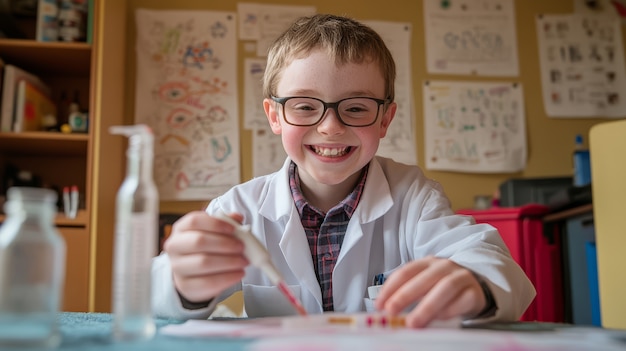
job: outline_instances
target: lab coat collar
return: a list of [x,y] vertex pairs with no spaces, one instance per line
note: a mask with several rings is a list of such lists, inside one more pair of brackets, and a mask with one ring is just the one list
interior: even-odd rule
[[[393,203],[388,182],[377,156],[371,160],[364,190],[356,210],[352,216],[358,216],[358,223],[369,223],[384,215],[391,207]],[[291,158],[287,158],[280,170],[273,175],[268,187],[267,196],[262,201],[259,212],[264,217],[272,221],[287,221],[289,217],[280,219],[279,217],[290,216],[295,207],[289,184],[288,168],[291,162]]]

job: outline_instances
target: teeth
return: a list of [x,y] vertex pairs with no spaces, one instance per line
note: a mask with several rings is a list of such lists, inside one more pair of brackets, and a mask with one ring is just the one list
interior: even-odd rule
[[321,156],[333,157],[342,156],[346,154],[348,149],[347,147],[341,148],[325,148],[314,146],[313,148],[316,153]]

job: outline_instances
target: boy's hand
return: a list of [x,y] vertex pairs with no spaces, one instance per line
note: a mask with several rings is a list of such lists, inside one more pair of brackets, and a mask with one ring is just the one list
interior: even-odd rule
[[[226,222],[210,216],[204,211],[195,211],[187,214],[174,223],[171,234],[164,244],[164,251],[168,254],[170,259],[174,284],[180,295],[190,302],[200,302],[207,301],[217,296],[227,288],[241,280],[244,275],[244,268],[249,264],[244,255],[244,244],[233,235],[234,227]],[[236,213],[230,216],[237,221],[241,221],[242,217]]]
[[408,326],[416,328],[426,327],[432,320],[444,320],[460,316],[474,316],[481,312],[486,306],[486,299],[483,291],[477,279],[471,271],[447,259],[431,257],[413,261],[401,267],[387,278],[375,301],[376,308],[391,314],[397,314],[409,306],[419,301],[417,305],[406,317],[406,322]]

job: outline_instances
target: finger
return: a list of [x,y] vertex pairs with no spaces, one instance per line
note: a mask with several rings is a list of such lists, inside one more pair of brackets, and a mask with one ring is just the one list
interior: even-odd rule
[[194,211],[187,214],[174,223],[172,227],[172,235],[188,231],[205,231],[209,229],[213,232],[227,234],[232,233],[234,229],[232,225],[218,218],[209,215],[205,212],[201,211]]
[[235,271],[243,271],[249,263],[247,259],[242,255],[238,254],[232,255],[218,255],[196,254],[188,255],[179,256],[171,260],[172,273],[180,277],[187,277],[220,274]]
[[235,271],[227,272],[211,275],[180,278],[174,278],[174,283],[176,288],[183,297],[192,302],[206,301],[215,297],[226,289],[242,279],[245,274],[243,270]]
[[[482,290],[478,296],[475,290],[471,289],[465,289],[449,304],[448,304],[444,310],[440,312],[436,319],[445,320],[460,316],[474,316],[483,309],[475,310],[476,301],[480,300],[480,296],[482,295],[484,300]],[[480,304],[483,306],[485,304]]]
[[230,217],[236,221],[240,223],[243,221],[244,216],[238,213],[232,213],[228,215]]
[[425,295],[420,302],[407,316],[407,324],[412,327],[419,328],[425,327],[431,322],[441,315],[446,315],[445,311],[449,305],[453,303],[457,297],[462,295],[462,292],[468,289],[473,278],[471,272],[464,270],[456,270],[440,278],[434,286]]
[[384,304],[384,310],[392,314],[397,314],[411,305],[421,300],[438,282],[442,278],[449,274],[453,266],[446,260],[435,260],[437,261],[428,260],[426,269],[423,269],[416,275],[397,288]]
[[164,243],[164,251],[172,256],[196,253],[211,253],[234,254],[243,254],[244,248],[243,242],[233,235],[221,234],[211,232],[197,231],[187,231],[171,237]]
[[376,305],[379,309],[383,309],[384,306],[389,298],[396,293],[399,288],[406,284],[406,282],[414,278],[422,271],[427,268],[429,263],[425,260],[418,260],[409,263],[402,267],[401,267],[389,276],[385,281],[375,301]]

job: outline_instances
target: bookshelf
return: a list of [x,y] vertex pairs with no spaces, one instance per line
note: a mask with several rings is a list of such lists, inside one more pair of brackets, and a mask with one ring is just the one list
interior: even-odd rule
[[[108,134],[108,126],[124,124],[125,45],[127,4],[124,0],[93,0],[93,28],[90,42],[37,42],[34,38],[34,27],[24,31],[33,35],[25,39],[0,38],[0,58],[7,64],[13,64],[36,75],[50,87],[53,100],[58,108],[65,98],[76,96],[81,109],[89,112],[89,129],[87,133],[35,132],[0,132],[0,178],[4,182],[4,168],[10,164],[37,174],[45,184],[60,189],[69,185],[77,185],[82,199],[76,219],[66,218],[61,209],[54,222],[67,244],[66,269],[63,310],[72,311],[110,312],[115,195],[124,175],[124,138]],[[20,24],[26,27],[37,25],[28,21]]]
[[86,43],[74,42],[38,42],[33,40],[15,39],[6,39],[0,38],[0,53],[5,61],[16,62],[25,69],[30,70],[36,70],[40,73],[64,74],[79,75],[89,75],[91,64],[91,59],[92,45]]

